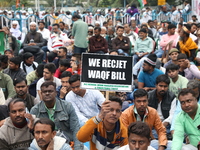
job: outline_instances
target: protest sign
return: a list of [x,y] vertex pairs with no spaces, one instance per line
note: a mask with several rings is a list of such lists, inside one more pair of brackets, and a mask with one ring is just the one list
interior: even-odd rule
[[86,54],[82,54],[82,67],[81,84],[81,88],[90,89],[96,89],[104,91],[131,91],[132,89],[132,84],[131,86],[132,80],[132,57],[122,56],[107,55],[93,54],[88,54],[84,53]]

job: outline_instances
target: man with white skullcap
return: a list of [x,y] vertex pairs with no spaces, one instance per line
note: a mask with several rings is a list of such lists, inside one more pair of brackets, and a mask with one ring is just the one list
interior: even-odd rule
[[37,25],[36,22],[31,22],[30,25],[30,30],[25,37],[23,45],[23,48],[24,52],[30,52],[35,56],[35,60],[37,63],[41,63],[43,58],[44,53],[41,49],[44,44],[44,40],[41,33],[37,32],[36,29]]

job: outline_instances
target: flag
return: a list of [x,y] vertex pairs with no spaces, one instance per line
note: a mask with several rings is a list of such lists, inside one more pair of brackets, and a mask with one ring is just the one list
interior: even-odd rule
[[143,8],[145,4],[146,5],[147,4],[147,0],[138,0],[138,1],[140,4],[140,8]]

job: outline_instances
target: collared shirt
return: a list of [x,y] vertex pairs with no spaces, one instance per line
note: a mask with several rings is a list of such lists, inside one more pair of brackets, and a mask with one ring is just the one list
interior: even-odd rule
[[88,46],[87,35],[88,37],[88,27],[87,23],[83,22],[81,19],[78,19],[78,20],[74,22],[72,30],[72,36],[74,36],[74,45],[81,48],[87,48]]
[[135,43],[134,50],[135,54],[137,52],[148,52],[149,53],[153,51],[153,40],[149,37],[147,37],[143,40],[140,38],[137,39]]
[[141,117],[138,113],[136,107],[134,107],[133,112],[135,114],[137,122],[138,121],[146,122],[145,121],[146,116],[147,118],[148,113],[148,109],[146,109],[143,119]]
[[183,111],[177,115],[175,122],[175,127],[172,144],[172,149],[170,150],[180,150],[182,147],[184,136],[185,132],[188,135],[191,146],[192,144],[195,148],[197,146],[199,141],[200,141],[200,129],[199,131],[197,127],[200,125],[200,104],[198,104],[198,108],[195,116],[193,120],[187,113]]
[[[122,49],[124,52],[129,53],[130,47],[130,41],[128,37],[126,37],[122,36],[122,40],[119,39],[119,37],[116,37],[116,38],[112,40],[112,46],[113,50],[115,50]],[[125,46],[126,43],[128,46]]]
[[50,120],[54,121],[54,115],[56,108],[56,102],[54,106],[54,107],[49,109],[49,108],[46,107],[46,105],[44,105],[46,110],[47,110],[48,115]]
[[92,36],[89,40],[89,46],[90,52],[94,52],[94,53],[98,51],[104,51],[102,52],[107,53],[108,51],[108,45],[106,39],[101,36],[98,38],[101,40],[96,40],[98,39],[94,36]]
[[94,116],[98,115],[99,111],[99,108],[101,105],[105,100],[104,96],[103,95],[100,91],[96,90],[86,90],[85,95],[82,97],[76,94],[72,91],[71,91],[66,95],[65,100],[72,103],[72,104],[75,109],[77,115],[81,123],[84,123],[89,119]]

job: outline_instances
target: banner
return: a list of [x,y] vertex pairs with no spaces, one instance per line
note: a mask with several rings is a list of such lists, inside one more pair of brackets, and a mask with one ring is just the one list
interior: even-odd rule
[[165,5],[166,4],[166,0],[158,0],[158,5]]
[[108,55],[88,54],[84,53],[86,54],[82,54],[82,67],[81,84],[81,88],[90,89],[96,89],[104,91],[132,91],[132,58],[133,57]]

